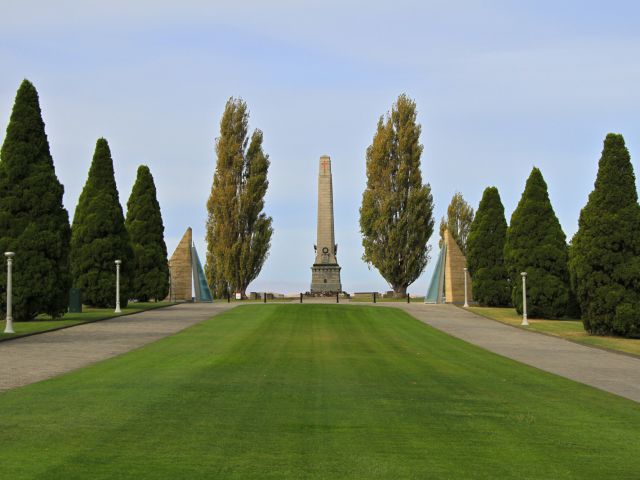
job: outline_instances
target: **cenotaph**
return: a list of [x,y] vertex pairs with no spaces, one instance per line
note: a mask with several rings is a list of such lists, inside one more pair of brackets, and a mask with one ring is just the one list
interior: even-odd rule
[[337,245],[335,241],[331,163],[330,156],[324,155],[320,157],[318,183],[317,239],[315,250],[315,261],[312,268],[311,294],[325,294],[342,293],[340,274],[341,269],[337,261]]

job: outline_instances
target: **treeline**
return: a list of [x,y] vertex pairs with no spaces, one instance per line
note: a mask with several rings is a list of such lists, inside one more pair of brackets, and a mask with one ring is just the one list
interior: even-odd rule
[[[104,307],[113,306],[115,297],[115,259],[122,260],[121,298],[162,299],[168,294],[169,280],[164,229],[153,178],[147,166],[141,166],[127,205],[126,219],[120,204],[109,146],[105,139],[98,139],[86,184],[80,196],[71,227],[62,200],[64,189],[57,179],[35,88],[26,79],[19,88],[0,155],[0,251],[16,251],[14,291],[15,317],[19,320],[31,319],[42,312],[56,318],[66,311],[69,287],[81,288],[87,304]],[[439,229],[448,229],[466,254],[475,297],[482,305],[522,307],[521,272],[527,272],[528,313],[533,317],[556,318],[581,315],[588,333],[640,337],[640,209],[630,157],[621,135],[609,134],[605,140],[594,189],[580,215],[579,228],[569,245],[550,202],[546,184],[540,170],[534,167],[508,225],[497,187],[486,188],[476,213],[457,192]],[[359,212],[365,263],[376,268],[399,296],[422,274],[429,259],[429,241],[434,229],[433,200],[429,183],[423,183],[420,167],[422,151],[416,105],[407,95],[400,95],[387,114],[379,117],[373,140],[366,152],[367,182]],[[257,129],[249,134],[249,111],[244,100],[230,98],[225,107],[216,144],[217,163],[208,205],[206,274],[214,295],[219,298],[236,291],[243,294],[259,273],[267,257],[273,232],[272,219],[263,212],[270,159],[263,149],[263,133]],[[0,268],[0,288],[6,288],[6,273]]]
[[[555,319],[565,317],[582,318],[586,332],[599,335],[610,334],[636,338],[640,337],[640,212],[632,163],[622,135],[609,133],[605,139],[594,188],[580,214],[578,230],[569,243],[553,210],[544,178],[538,167],[532,170],[520,200],[507,225],[503,206],[496,186],[485,189],[475,217],[470,220],[460,215],[461,209],[452,207],[464,202],[459,193],[453,198],[446,222],[461,247],[467,254],[467,264],[472,280],[474,298],[483,306],[512,306],[522,314],[522,291],[521,272],[527,272],[527,310],[531,317]],[[468,238],[461,237],[458,226],[469,225]]]
[[[30,320],[43,313],[57,319],[67,310],[70,287],[82,288],[84,304],[99,307],[113,307],[115,303],[115,259],[122,260],[121,283],[121,297],[125,306],[131,297],[141,301],[166,298],[169,286],[169,276],[163,224],[153,179],[147,166],[140,166],[129,200],[126,220],[120,203],[109,146],[105,138],[98,139],[86,182],[79,199],[71,226],[68,214],[62,203],[64,188],[56,176],[36,89],[28,80],[24,80],[18,90],[0,154],[0,252],[14,251],[13,295],[14,317],[20,321]],[[6,271],[0,268],[0,288],[6,292]],[[5,309],[6,296],[2,294],[0,306]]]
[[570,287],[568,265],[568,248],[565,235],[551,205],[546,183],[540,170],[534,167],[526,183],[524,191],[508,226],[497,187],[489,187],[485,189],[476,214],[470,226],[467,242],[467,264],[472,280],[474,297],[482,306],[513,306],[522,314],[522,272],[527,272],[527,297],[528,313],[531,317],[550,318],[580,315]]
[[[533,168],[508,225],[497,187],[485,189],[476,214],[459,193],[455,194],[440,225],[440,231],[449,230],[466,256],[475,298],[480,304],[490,306],[513,306],[522,314],[522,271],[527,273],[527,303],[529,316],[545,318],[581,317],[588,333],[640,337],[640,212],[633,168],[622,135],[610,134],[605,139],[594,189],[580,214],[579,228],[569,244],[550,201],[546,183],[539,168]],[[423,184],[420,171],[420,159],[423,147],[419,142],[421,127],[416,121],[416,104],[405,95],[401,95],[388,114],[379,118],[373,141],[366,151],[367,184],[360,209],[360,226],[363,237],[364,261],[376,268],[397,294],[402,295],[424,270],[429,257],[428,241],[434,231],[433,204],[429,184]]]

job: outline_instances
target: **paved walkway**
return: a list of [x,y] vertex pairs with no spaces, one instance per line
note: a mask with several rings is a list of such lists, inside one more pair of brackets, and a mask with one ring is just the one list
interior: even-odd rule
[[236,304],[219,303],[207,304],[184,304],[72,327],[65,329],[17,339],[0,343],[0,392],[55,376],[123,353],[177,332],[194,324],[202,321],[230,308]]
[[451,335],[501,355],[555,374],[640,402],[640,359],[578,344],[561,338],[549,336],[517,328],[484,318],[450,305],[427,305],[420,303],[392,304],[380,305],[401,308],[423,322]]

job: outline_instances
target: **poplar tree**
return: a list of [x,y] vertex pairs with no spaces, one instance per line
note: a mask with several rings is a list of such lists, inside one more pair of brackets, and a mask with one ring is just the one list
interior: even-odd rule
[[534,167],[526,183],[525,189],[517,207],[513,213],[506,237],[504,254],[506,267],[512,283],[512,302],[518,312],[522,314],[522,283],[521,272],[527,272],[527,310],[530,317],[547,318],[559,318],[565,315],[569,306],[570,296],[568,266],[568,249],[565,235],[554,212],[548,195],[547,186],[539,169]]
[[470,228],[474,218],[474,211],[470,204],[466,202],[460,192],[456,192],[453,197],[447,209],[447,217],[442,217],[440,225],[440,240],[439,244],[441,248],[444,241],[444,233],[447,228],[465,256],[467,249],[467,241]]
[[470,226],[467,242],[466,261],[472,281],[474,299],[482,305],[491,306],[506,306],[510,304],[511,296],[511,289],[506,269],[504,263],[504,249],[507,227],[504,209],[497,187],[487,187],[484,192],[474,219]]
[[591,334],[612,334],[640,338],[640,213],[633,166],[622,135],[609,133],[605,139],[594,188],[580,214],[578,231],[573,238],[570,253],[570,268],[572,280],[582,312],[584,327]]
[[127,214],[125,223],[130,239],[134,254],[134,261],[131,297],[143,302],[151,299],[160,300],[165,298],[169,291],[169,273],[167,253],[167,249],[164,238],[164,227],[153,177],[147,166],[141,165],[137,171],[137,177],[127,204]]
[[360,221],[364,251],[363,260],[377,269],[397,295],[405,295],[407,289],[422,273],[429,259],[429,247],[427,243],[433,232],[433,201],[429,184],[423,185],[420,169],[420,160],[423,148],[419,141],[421,126],[416,123],[416,103],[404,94],[399,96],[390,113],[379,118],[376,132],[366,154],[367,183],[360,210]]
[[258,275],[268,255],[272,233],[272,219],[264,213],[264,199],[268,186],[267,174],[270,162],[262,147],[263,135],[259,129],[254,130],[249,139],[248,132],[249,112],[246,103],[240,99],[231,98],[227,101],[220,125],[220,135],[216,140],[216,152],[217,160],[211,193],[207,203],[208,217],[206,228],[207,248],[206,270],[210,287],[218,297],[230,292],[240,292],[244,298],[248,286]]
[[[69,271],[69,253],[70,231],[68,214],[62,203],[64,190],[56,175],[39,103],[38,92],[28,80],[24,80],[18,90],[0,154],[0,252],[15,251],[13,275],[13,316],[18,321],[30,320],[42,312],[56,318],[62,315],[66,310],[71,279]],[[0,269],[0,288],[6,292],[6,269]],[[0,295],[2,308],[5,308],[5,295]]]
[[104,138],[100,138],[97,142],[88,177],[81,194],[75,212],[72,227],[71,250],[71,267],[74,286],[81,289],[84,303],[97,307],[111,307],[115,306],[116,286],[116,273],[115,260],[122,260],[120,276],[120,292],[121,306],[126,306],[131,288],[131,274],[133,270],[133,252],[125,224],[114,175],[113,163],[108,143]]
[[223,277],[222,275],[218,273],[215,262],[215,256],[207,254],[205,269],[205,275],[213,297],[221,299],[226,298],[231,295],[231,287]]

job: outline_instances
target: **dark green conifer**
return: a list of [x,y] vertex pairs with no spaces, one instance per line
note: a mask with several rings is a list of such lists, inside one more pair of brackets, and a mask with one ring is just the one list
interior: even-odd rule
[[573,238],[570,253],[570,267],[572,280],[582,312],[582,318],[586,330],[593,334],[615,334],[630,337],[640,337],[640,212],[633,168],[623,136],[618,134],[608,134],[605,140],[594,188],[580,214],[578,231]]
[[[30,320],[40,313],[45,313],[55,318],[61,316],[67,308],[71,277],[69,271],[69,251],[70,231],[68,215],[62,204],[64,189],[56,176],[43,121],[37,91],[29,81],[24,80],[18,91],[0,154],[0,252],[12,251],[16,252],[13,271],[13,311],[15,320]],[[0,271],[0,289],[6,291],[6,271],[3,267]],[[1,303],[4,310],[5,295],[1,295]]]
[[125,223],[134,253],[134,264],[131,297],[143,302],[150,299],[161,300],[167,296],[169,289],[169,274],[166,244],[164,238],[164,228],[159,204],[157,199],[156,190],[152,174],[147,166],[143,165],[138,168],[137,177],[127,204],[127,214]]
[[528,313],[531,317],[546,318],[559,318],[566,314],[570,299],[567,250],[566,237],[554,212],[548,195],[547,186],[539,169],[533,168],[519,203],[512,215],[505,242],[505,264],[512,283],[512,302],[518,312],[522,314],[522,283],[521,272],[527,272],[527,305]]
[[506,269],[504,263],[504,247],[507,228],[503,205],[497,187],[487,187],[484,192],[474,219],[471,224],[467,241],[467,264],[472,281],[474,299],[484,306],[506,306],[510,304],[511,296],[511,289]]
[[115,303],[116,273],[114,261],[118,259],[122,261],[120,281],[121,305],[125,306],[129,297],[131,284],[131,273],[133,269],[133,253],[125,224],[114,175],[113,163],[108,143],[103,137],[97,141],[95,151],[87,179],[75,211],[72,229],[71,252],[71,264],[74,287],[82,289],[84,302],[89,305],[100,307],[113,307]]

